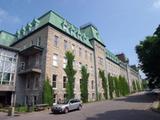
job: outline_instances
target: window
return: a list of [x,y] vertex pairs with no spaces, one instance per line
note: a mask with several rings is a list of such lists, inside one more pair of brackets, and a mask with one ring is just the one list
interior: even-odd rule
[[3,84],[9,84],[10,78],[10,73],[4,73],[3,76]]
[[4,61],[0,60],[0,72],[4,71],[3,70],[3,62]]
[[41,55],[37,54],[35,56],[35,67],[39,67],[39,65],[40,59],[39,61],[40,56]]
[[79,57],[81,57],[82,53],[82,49],[80,47],[79,49]]
[[27,96],[25,96],[25,104],[27,104],[28,106],[29,102],[29,97]]
[[56,83],[57,75],[53,74],[52,79],[52,84],[53,88],[56,88]]
[[65,76],[63,76],[63,88],[66,88],[67,82],[67,77]]
[[54,44],[54,46],[56,46],[57,48],[58,44],[58,41],[59,37],[55,35],[53,40]]
[[68,48],[68,43],[65,39],[64,41],[64,50],[66,51]]
[[101,66],[103,63],[103,58],[99,57],[98,58],[98,62]]
[[83,63],[79,62],[79,70],[81,70],[82,64]]
[[0,72],[0,82],[1,84],[2,76],[2,72]]
[[87,51],[85,49],[85,57],[87,60],[88,55],[87,57]]
[[24,70],[25,68],[25,64],[26,63],[22,62],[20,64],[20,70]]
[[30,88],[30,79],[27,80],[26,88]]
[[35,76],[35,88],[38,88],[39,86],[39,76]]
[[72,44],[72,48],[71,46],[73,54],[75,54],[75,46],[76,45]]
[[63,63],[63,68],[66,68],[67,60],[64,56]]
[[39,46],[41,45],[41,37],[38,37],[36,41],[36,45]]
[[31,40],[30,45],[32,46],[34,44],[33,40]]
[[92,65],[90,69],[91,75],[95,74],[94,73],[94,70]]
[[79,80],[80,83],[80,87],[82,84],[82,79],[80,79],[80,82]]
[[56,94],[53,94],[53,103],[55,103],[56,99]]
[[92,53],[90,53],[90,61],[92,61]]
[[67,98],[67,94],[64,94],[64,100],[68,99]]
[[92,93],[92,99],[95,99],[95,93]]
[[91,89],[94,89],[94,81],[92,79],[91,84]]
[[34,96],[34,105],[38,104],[37,103],[37,101],[38,97],[36,96]]
[[57,68],[58,64],[58,56],[59,55],[55,54],[53,56],[53,66],[56,66]]

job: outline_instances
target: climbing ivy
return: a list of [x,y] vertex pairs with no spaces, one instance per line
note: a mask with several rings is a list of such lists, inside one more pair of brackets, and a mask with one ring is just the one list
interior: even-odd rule
[[100,78],[102,79],[102,86],[104,91],[104,95],[105,99],[108,99],[108,92],[107,88],[108,90],[107,85],[107,78],[105,76],[104,70],[100,70],[99,73]]
[[81,99],[84,103],[88,102],[88,84],[89,72],[88,74],[87,70],[85,66],[82,66],[81,71],[81,78],[80,85],[81,95]]
[[66,95],[67,99],[75,98],[74,97],[74,84],[75,78],[76,70],[74,70],[73,65],[74,57],[75,57],[72,52],[68,51],[64,54],[66,55],[67,63],[66,68],[65,66],[64,70],[66,74],[68,79],[66,89],[67,97]]

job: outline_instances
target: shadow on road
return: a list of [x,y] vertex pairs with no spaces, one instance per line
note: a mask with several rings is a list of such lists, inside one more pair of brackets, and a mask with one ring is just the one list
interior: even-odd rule
[[97,116],[87,118],[86,120],[160,120],[160,114],[152,112],[153,111],[138,110],[117,110],[113,111],[110,111],[100,114],[95,115]]
[[118,98],[113,101],[123,101],[130,102],[143,103],[151,103],[157,99],[157,94],[149,93],[145,93],[143,94],[137,94],[130,96],[129,96],[125,98]]

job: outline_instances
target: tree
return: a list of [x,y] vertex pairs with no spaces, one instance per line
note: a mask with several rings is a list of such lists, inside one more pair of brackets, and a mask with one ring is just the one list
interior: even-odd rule
[[107,85],[107,78],[105,76],[104,70],[100,70],[99,73],[100,78],[102,79],[102,86],[104,91],[104,95],[105,99],[108,99],[108,92],[107,88],[108,90]]
[[140,64],[140,66],[142,70],[145,74],[146,75],[148,80],[149,80],[149,87],[152,88],[156,87],[160,87],[160,71],[159,73],[160,69],[160,53],[159,55],[160,51],[160,26],[159,26],[156,31],[155,31],[153,36],[149,36],[145,38],[145,40],[140,42],[139,45],[136,46],[136,53],[137,53]]
[[82,66],[81,71],[81,79],[80,84],[81,82],[80,86],[81,94],[81,99],[84,103],[88,102],[88,83],[89,73],[87,73],[87,70],[85,66]]
[[142,84],[141,87],[142,85],[142,90],[146,89],[148,87],[147,84],[147,80],[142,80]]
[[140,84],[138,80],[136,80],[137,91],[140,91],[141,89]]
[[109,93],[110,99],[113,99],[113,94],[114,88],[113,79],[112,75],[111,77],[109,73],[108,75],[108,79],[109,89]]
[[116,97],[120,97],[120,84],[118,83],[120,83],[118,78],[116,77],[114,77],[114,82],[115,80],[114,84],[115,82],[115,91]]
[[129,94],[129,87],[128,83],[124,77],[120,76],[119,77],[120,90],[120,94],[121,96],[125,96]]
[[137,90],[135,81],[133,80],[132,82],[133,92],[136,92]]
[[76,70],[73,69],[73,65],[74,57],[75,57],[72,52],[68,51],[67,51],[65,55],[66,55],[67,63],[66,68],[64,68],[64,70],[67,76],[68,81],[67,82],[66,89],[67,97],[66,95],[67,99],[75,98],[74,97],[74,86],[75,78]]
[[47,80],[44,81],[43,92],[43,97],[42,95],[43,101],[44,104],[52,105],[53,99],[53,92],[52,87],[49,82],[49,81],[48,77]]

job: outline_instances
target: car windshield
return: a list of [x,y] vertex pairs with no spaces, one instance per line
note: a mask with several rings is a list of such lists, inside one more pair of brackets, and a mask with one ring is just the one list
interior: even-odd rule
[[67,104],[69,100],[60,100],[62,101],[58,101],[57,104]]

